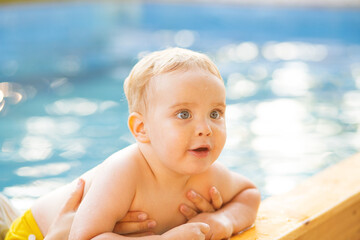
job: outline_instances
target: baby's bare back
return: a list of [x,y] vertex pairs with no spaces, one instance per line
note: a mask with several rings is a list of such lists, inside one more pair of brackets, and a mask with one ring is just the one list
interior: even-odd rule
[[[47,194],[36,200],[31,209],[33,215],[43,235],[45,237],[51,224],[57,216],[65,202],[70,196],[72,192],[76,189],[77,180],[76,180],[59,188]],[[90,170],[80,177],[85,180],[85,184],[84,195],[85,196],[87,191],[91,184],[94,174],[101,165],[100,165]]]

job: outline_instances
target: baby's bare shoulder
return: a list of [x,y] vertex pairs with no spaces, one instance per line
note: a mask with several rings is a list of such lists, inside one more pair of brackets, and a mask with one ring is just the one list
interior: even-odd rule
[[205,177],[212,180],[213,181],[227,181],[233,178],[234,176],[233,177],[234,173],[236,175],[237,173],[230,171],[226,166],[219,162],[216,162],[212,164],[206,172],[204,172],[204,177]]
[[[135,171],[135,168],[133,158],[134,158],[131,153],[130,149],[125,148],[116,152],[110,156],[101,163],[88,171],[81,176],[80,176],[85,182],[84,196],[86,194],[94,182],[101,180],[103,181],[108,178],[113,182],[119,180],[127,173]],[[71,184],[75,184],[76,180]],[[117,177],[113,176],[117,175]]]
[[99,169],[96,174],[98,176],[102,176],[112,178],[114,181],[120,177],[114,177],[116,176],[123,176],[121,178],[128,178],[132,176],[137,172],[139,167],[138,160],[139,155],[137,147],[132,145],[116,152],[106,159],[103,163],[99,165]]

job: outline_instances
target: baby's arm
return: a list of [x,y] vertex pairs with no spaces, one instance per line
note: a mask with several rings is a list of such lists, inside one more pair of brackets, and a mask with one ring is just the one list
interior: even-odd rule
[[91,186],[81,203],[74,218],[69,237],[69,239],[91,239],[101,234],[113,231],[115,224],[125,216],[129,209],[136,190],[136,179],[137,175],[136,170],[131,161],[117,161],[117,159],[110,159],[102,164],[92,182]]
[[230,237],[231,235],[251,226],[255,221],[257,212],[260,202],[260,194],[254,185],[247,179],[220,166],[220,167],[216,173],[223,184],[219,185],[220,192],[227,200],[230,192],[232,198],[230,201],[226,200],[227,203],[220,209],[212,213],[201,213],[193,218],[188,222],[203,222],[209,224],[210,230],[206,239],[221,239]]

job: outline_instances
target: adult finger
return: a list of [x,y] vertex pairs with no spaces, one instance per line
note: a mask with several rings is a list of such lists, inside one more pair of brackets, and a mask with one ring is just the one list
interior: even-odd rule
[[63,206],[60,212],[60,214],[66,213],[70,211],[76,211],[81,201],[83,195],[85,182],[84,181],[83,179],[79,179],[77,183],[76,187],[67,200]]
[[148,215],[146,213],[139,211],[129,211],[125,216],[120,222],[137,222],[144,221],[148,219]]
[[187,220],[189,220],[194,217],[199,213],[195,211],[195,210],[188,206],[184,204],[181,204],[180,207],[180,212],[185,216]]
[[211,203],[208,202],[204,197],[192,190],[190,190],[187,194],[187,198],[195,205],[200,212],[214,212],[215,210],[211,204]]
[[115,226],[113,231],[121,235],[136,233],[139,233],[146,232],[155,227],[156,226],[156,222],[153,220],[145,220],[147,221],[139,222],[118,222]]
[[212,205],[215,210],[220,209],[222,207],[223,203],[223,201],[219,191],[218,191],[216,187],[212,187],[210,190],[210,193]]

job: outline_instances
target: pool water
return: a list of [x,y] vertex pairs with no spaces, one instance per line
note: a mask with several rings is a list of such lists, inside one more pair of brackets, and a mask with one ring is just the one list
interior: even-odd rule
[[24,210],[39,196],[72,180],[77,176],[98,164],[114,152],[134,142],[126,125],[128,110],[122,87],[124,79],[139,58],[148,52],[172,46],[184,47],[207,53],[218,65],[227,86],[227,118],[228,140],[219,161],[253,180],[261,190],[263,198],[287,191],[306,178],[360,150],[360,9],[352,9],[249,7],[237,5],[191,4],[88,2],[66,2],[62,3],[42,3],[18,5],[4,5],[0,7],[0,191],[10,198],[16,207]]

